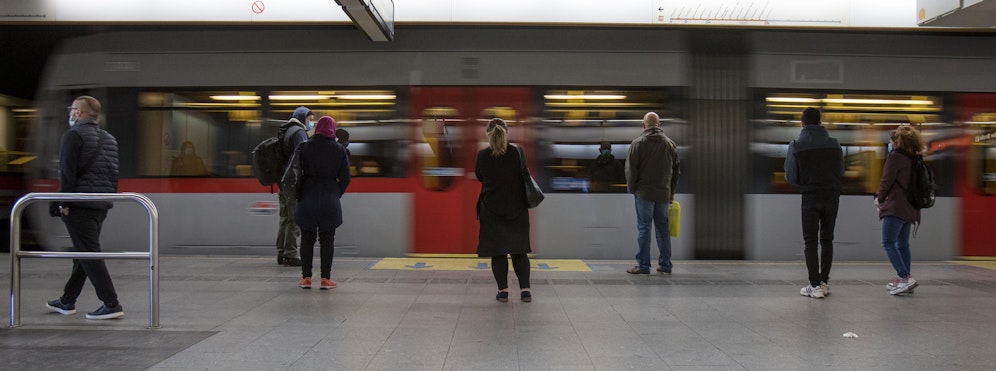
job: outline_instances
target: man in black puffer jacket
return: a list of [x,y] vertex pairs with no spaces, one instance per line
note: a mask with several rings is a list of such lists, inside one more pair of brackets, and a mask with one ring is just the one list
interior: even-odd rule
[[[89,96],[79,96],[69,108],[69,130],[62,136],[61,143],[59,179],[60,183],[59,192],[70,193],[116,193],[118,184],[118,146],[115,138],[109,133],[101,129],[97,123],[102,108],[98,100]],[[124,314],[104,260],[74,259],[72,272],[61,297],[45,304],[48,309],[66,315],[75,313],[75,303],[83,288],[85,282],[88,278],[95,288],[98,297],[104,304],[96,310],[87,314],[86,319],[107,319],[123,317]],[[54,202],[50,207],[50,214],[61,217],[73,243],[73,250],[79,252],[100,252],[100,235],[102,224],[113,205],[110,201]]]
[[[784,167],[786,181],[791,184],[798,185],[802,195],[801,209],[805,259],[808,271],[809,284],[800,290],[801,295],[816,298],[822,298],[829,294],[829,274],[832,263],[834,230],[838,209],[844,171],[843,151],[838,141],[829,135],[828,131],[821,125],[821,112],[814,108],[808,108],[803,111],[801,120],[804,125],[798,138],[790,143],[788,147]],[[817,253],[818,244],[822,249]]]

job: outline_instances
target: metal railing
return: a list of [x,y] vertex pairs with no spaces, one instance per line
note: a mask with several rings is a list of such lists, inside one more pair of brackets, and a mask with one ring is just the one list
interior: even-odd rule
[[[157,267],[159,259],[159,229],[158,210],[150,199],[144,195],[136,193],[29,193],[16,202],[11,210],[10,251],[11,256],[10,327],[20,327],[20,258],[100,259],[148,259],[150,279],[150,329],[159,329],[159,276]],[[41,251],[20,251],[21,231],[21,215],[29,203],[42,200],[53,201],[112,201],[133,200],[144,206],[149,216],[149,252],[63,252]]]

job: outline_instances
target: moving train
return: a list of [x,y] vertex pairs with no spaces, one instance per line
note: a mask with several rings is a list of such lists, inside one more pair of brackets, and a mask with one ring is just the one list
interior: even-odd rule
[[[798,259],[802,253],[798,191],[784,183],[782,167],[788,142],[798,136],[800,111],[809,106],[821,108],[825,126],[842,142],[848,166],[836,231],[837,259],[881,260],[880,224],[873,203],[890,131],[898,125],[915,125],[930,143],[928,158],[940,187],[935,207],[926,210],[913,246],[918,260],[996,255],[996,242],[986,234],[996,226],[996,80],[996,40],[985,35],[801,30],[538,27],[399,27],[392,43],[372,43],[350,28],[207,30],[162,30],[100,33],[69,40],[52,55],[39,88],[38,110],[30,139],[37,158],[30,162],[28,188],[35,193],[56,191],[59,139],[66,128],[66,107],[76,95],[92,95],[104,103],[103,125],[119,139],[121,158],[120,191],[146,193],[158,206],[163,252],[274,254],[278,198],[253,178],[249,153],[256,144],[272,135],[298,105],[335,118],[350,134],[352,183],[343,199],[345,223],[337,232],[336,244],[339,256],[401,256],[407,254],[474,254],[478,229],[474,206],[481,184],[473,178],[475,153],[486,146],[484,127],[488,119],[499,116],[511,123],[510,139],[524,149],[530,170],[548,195],[546,201],[531,212],[533,251],[542,258],[631,259],[635,253],[636,230],[632,199],[619,177],[602,179],[594,161],[604,143],[621,165],[647,111],[659,113],[666,134],[678,143],[682,167],[677,197],[682,206],[681,232],[672,241],[674,259]],[[143,251],[149,226],[143,208],[119,202],[105,224],[103,240],[109,250]],[[44,205],[33,205],[26,210],[35,236],[44,248],[59,249],[71,245],[60,222],[47,216]],[[184,168],[194,157],[203,165],[194,170]]]

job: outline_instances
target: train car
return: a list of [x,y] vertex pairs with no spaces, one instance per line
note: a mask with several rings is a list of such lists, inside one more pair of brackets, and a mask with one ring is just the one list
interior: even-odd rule
[[[342,255],[473,254],[478,230],[474,204],[481,185],[473,178],[475,153],[486,146],[483,123],[495,116],[510,121],[512,142],[524,147],[530,169],[548,195],[542,206],[531,211],[534,253],[547,258],[628,259],[634,255],[636,226],[632,199],[619,176],[603,179],[595,159],[605,144],[622,166],[630,141],[641,133],[640,118],[650,110],[662,115],[665,132],[678,143],[683,167],[677,198],[682,205],[682,232],[673,241],[674,259],[796,259],[802,253],[797,194],[779,179],[786,145],[798,132],[798,115],[806,105],[824,109],[831,134],[840,137],[848,157],[848,180],[838,219],[838,256],[845,259],[881,259],[878,223],[870,195],[875,192],[889,130],[899,124],[917,124],[934,144],[968,138],[957,109],[965,94],[996,91],[992,78],[974,72],[993,66],[992,40],[974,36],[741,30],[672,30],[638,28],[414,27],[401,29],[392,43],[371,43],[344,29],[201,31],[170,30],[102,33],[68,41],[51,59],[40,88],[30,190],[55,191],[58,141],[65,128],[65,107],[76,95],[92,94],[105,105],[104,125],[121,143],[121,191],[145,193],[160,209],[161,244],[167,253],[272,253],[276,232],[276,196],[253,178],[248,154],[300,105],[334,118],[351,133],[351,171],[355,178],[343,200],[345,223],[337,232],[336,247]],[[942,190],[936,207],[928,210],[916,241],[918,258],[945,259],[962,253],[956,172],[937,171]],[[103,240],[112,249],[138,249],[148,227],[140,207],[119,203],[109,217]],[[44,246],[55,249],[70,245],[59,222],[48,217],[39,205],[28,210]],[[929,159],[936,169],[964,163],[961,151],[932,148]],[[182,148],[193,148],[207,171],[182,171]],[[984,99],[959,111],[976,118],[993,111]],[[993,156],[975,150],[973,170]],[[987,214],[979,223],[994,222]]]

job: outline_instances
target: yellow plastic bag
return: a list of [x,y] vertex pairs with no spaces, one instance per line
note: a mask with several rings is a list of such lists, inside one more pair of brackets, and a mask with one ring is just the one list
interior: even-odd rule
[[680,204],[676,201],[674,201],[669,205],[667,219],[668,217],[668,224],[670,236],[677,237],[679,233],[680,227],[680,219],[681,213]]

